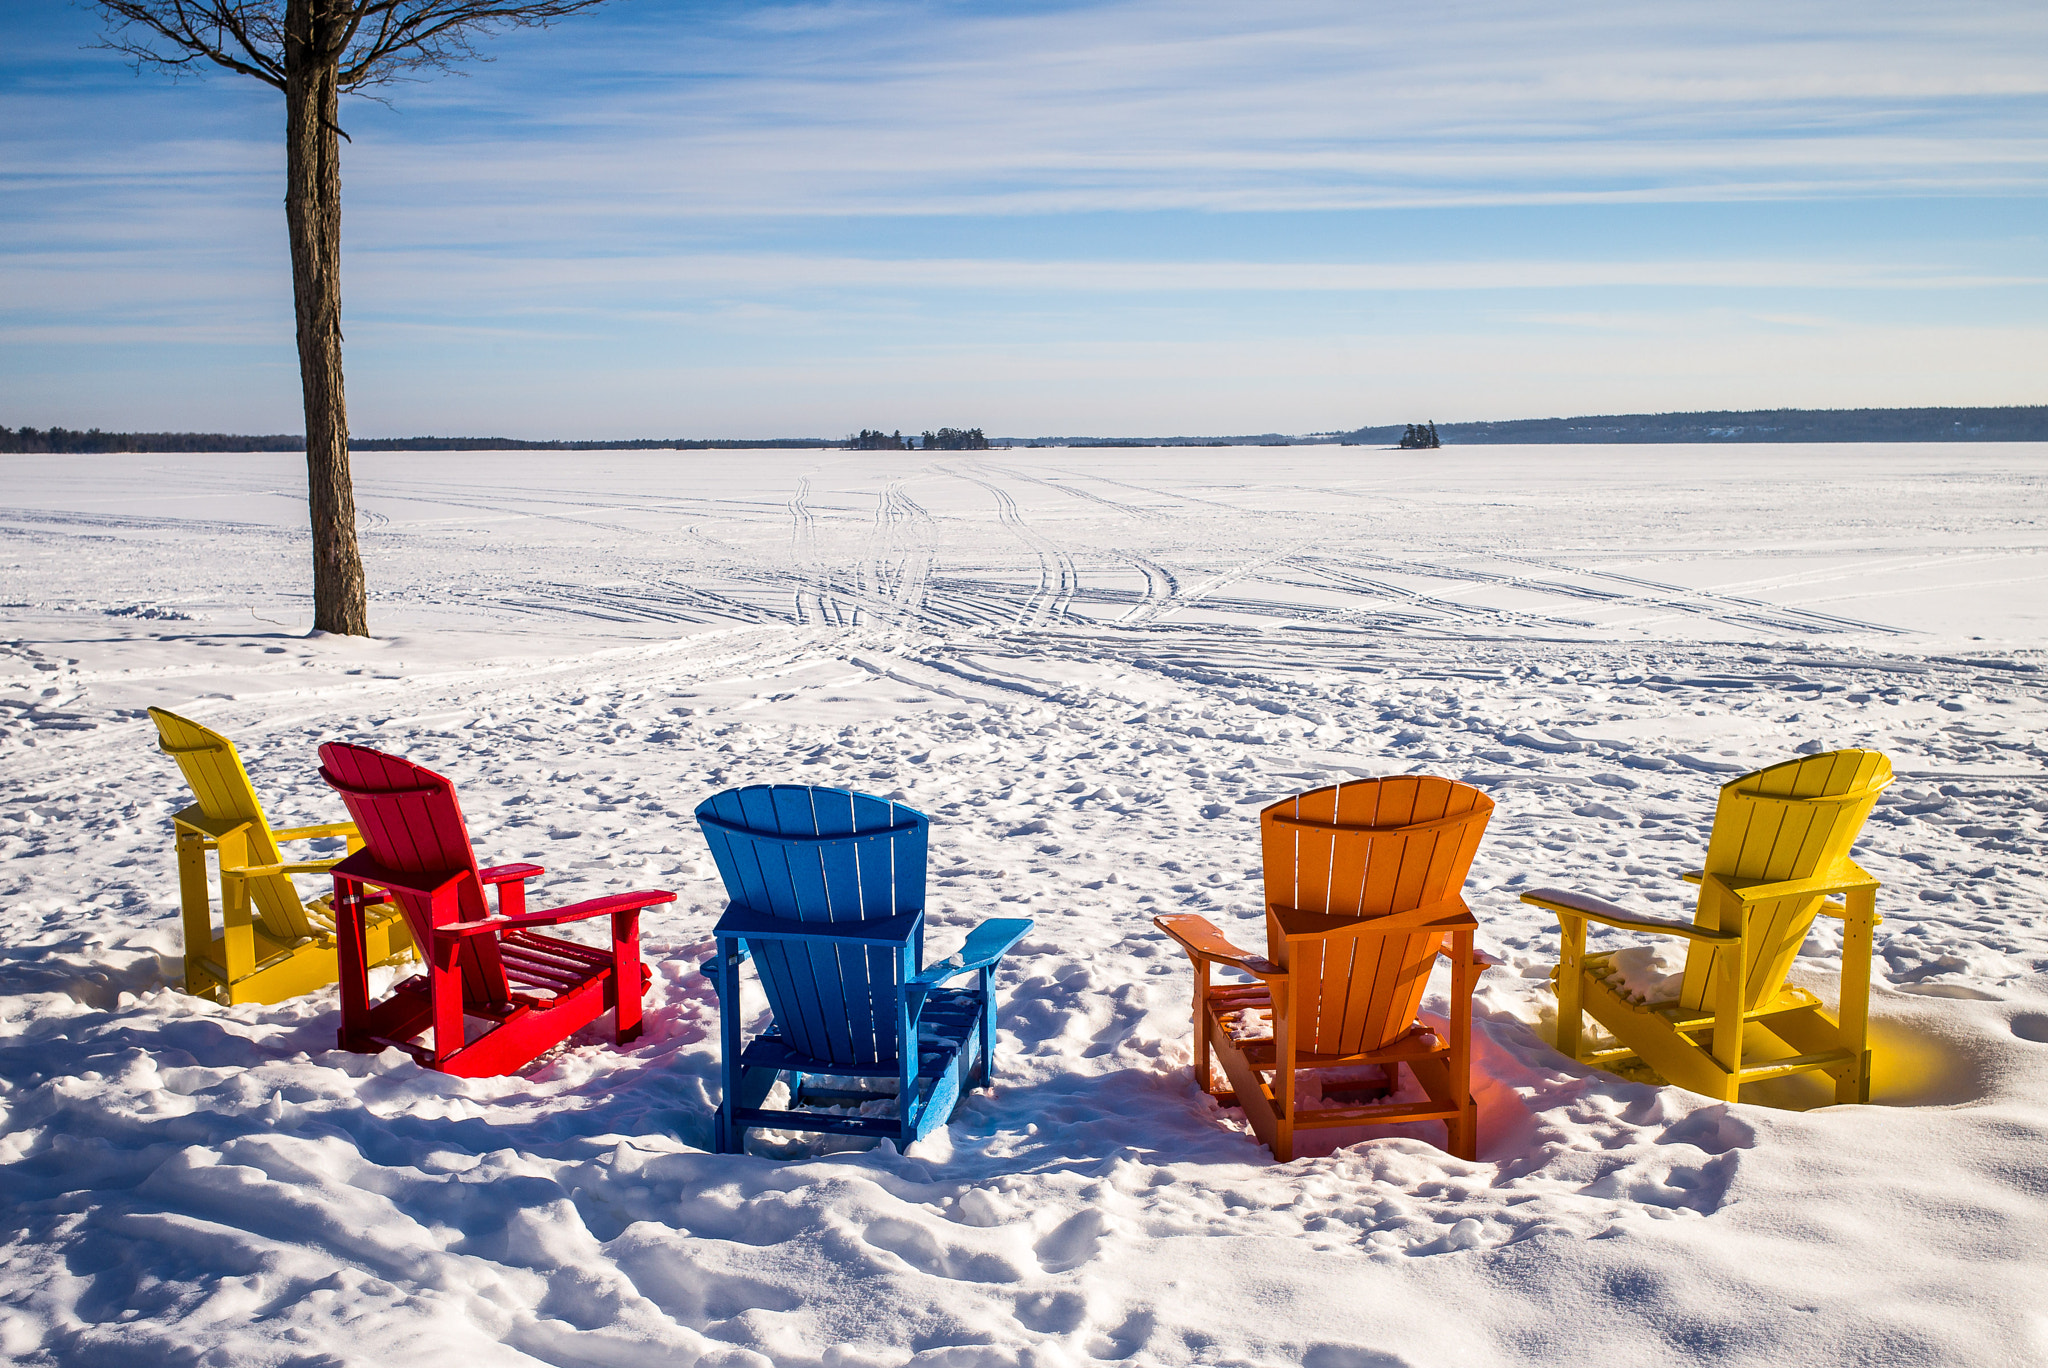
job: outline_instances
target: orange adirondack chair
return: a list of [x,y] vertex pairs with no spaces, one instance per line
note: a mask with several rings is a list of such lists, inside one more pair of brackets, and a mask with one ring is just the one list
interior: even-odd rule
[[[1476,1109],[1470,1093],[1471,993],[1487,962],[1474,953],[1475,920],[1459,894],[1494,804],[1475,788],[1427,775],[1341,783],[1284,800],[1261,812],[1268,934],[1266,958],[1235,947],[1204,917],[1174,913],[1154,920],[1194,960],[1194,1074],[1221,1104],[1239,1106],[1277,1160],[1291,1159],[1297,1130],[1440,1119],[1447,1126],[1447,1151],[1470,1160],[1476,1147]],[[1297,1105],[1299,1071],[1379,1065],[1391,1093],[1404,1065],[1428,1095],[1424,1102],[1385,1101],[1306,1108]],[[1453,980],[1447,1040],[1416,1018],[1430,972],[1448,937]],[[1251,984],[1211,984],[1211,965],[1233,967],[1255,978]],[[1212,1050],[1231,1087],[1219,1090],[1211,1075]],[[1253,1013],[1270,1014],[1270,1033],[1252,1034]]]
[[[366,846],[334,866],[334,909],[341,954],[341,1048],[367,1054],[398,1047],[426,1067],[463,1077],[511,1073],[611,1009],[620,1046],[638,1038],[648,971],[637,955],[639,911],[675,900],[672,891],[648,890],[605,896],[540,914],[525,911],[525,881],[545,873],[541,866],[521,863],[479,869],[451,781],[404,759],[342,742],[321,745],[322,778],[341,794]],[[364,887],[384,888],[403,910],[428,972],[400,982],[382,1002],[369,1001],[363,943]],[[602,948],[536,932],[534,928],[604,916],[611,918],[611,944]],[[492,885],[499,889],[499,916],[491,917],[483,891]],[[465,1042],[469,1018],[489,1023],[476,1040]],[[432,1030],[431,1046],[414,1039]]]

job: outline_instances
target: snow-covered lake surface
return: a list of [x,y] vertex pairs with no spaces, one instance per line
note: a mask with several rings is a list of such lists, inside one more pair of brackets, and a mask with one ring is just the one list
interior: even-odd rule
[[[357,460],[375,641],[309,638],[302,467],[290,456],[6,457],[0,488],[0,1360],[38,1364],[929,1365],[2015,1364],[2048,1362],[2048,850],[2046,447],[1930,446],[1225,450],[372,455]],[[156,703],[235,737],[276,822],[336,820],[313,748],[341,737],[403,754],[455,777],[483,859],[543,862],[540,905],[639,886],[677,890],[643,932],[656,971],[644,1040],[621,1054],[601,1024],[519,1077],[451,1081],[402,1058],[333,1051],[334,996],[227,1010],[183,996],[168,815],[189,800],[142,710]],[[1481,982],[1479,1161],[1446,1158],[1430,1125],[1280,1165],[1190,1084],[1187,964],[1149,919],[1186,909],[1263,944],[1255,812],[1276,797],[1349,777],[1411,770],[1469,780],[1499,802],[1467,891],[1500,967]],[[706,1154],[717,1076],[715,999],[695,971],[724,898],[690,810],[715,789],[762,780],[844,785],[897,797],[933,815],[932,952],[989,914],[1037,918],[1001,979],[1000,1085],[907,1155],[766,1138],[749,1157]],[[1808,1111],[1729,1106],[1588,1071],[1550,1049],[1553,925],[1515,891],[1547,882],[1681,913],[1718,782],[1800,749],[1877,746],[1901,772],[1858,847],[1885,884],[1873,995],[1879,1104]],[[1822,922],[1794,974],[1830,996],[1838,948]]]

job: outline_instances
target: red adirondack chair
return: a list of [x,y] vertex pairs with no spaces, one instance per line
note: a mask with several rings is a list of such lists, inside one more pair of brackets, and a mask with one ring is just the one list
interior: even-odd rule
[[[675,900],[672,891],[650,890],[603,896],[549,912],[525,911],[525,881],[545,873],[540,865],[520,863],[479,869],[451,780],[410,762],[356,745],[331,743],[320,746],[323,779],[340,794],[364,840],[364,849],[335,865],[333,907],[340,953],[341,1048],[366,1054],[399,1047],[428,1068],[459,1076],[478,1077],[511,1073],[611,1009],[619,1045],[631,1042],[641,1031],[641,1004],[650,975],[638,955],[638,919],[641,909]],[[372,1004],[367,986],[362,909],[365,887],[385,889],[401,906],[428,971],[397,984],[389,997]],[[537,933],[534,928],[606,916],[612,920],[609,949]],[[491,916],[483,893],[488,885],[499,889],[499,916]],[[467,1020],[488,1022],[482,1034],[466,1042]],[[432,1030],[430,1047],[415,1039]]]

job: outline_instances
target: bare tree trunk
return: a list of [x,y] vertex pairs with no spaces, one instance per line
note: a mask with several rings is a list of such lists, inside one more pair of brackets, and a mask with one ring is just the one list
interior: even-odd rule
[[347,437],[340,316],[340,198],[337,54],[332,54],[330,0],[287,0],[284,49],[287,123],[287,210],[306,433],[316,630],[368,636],[366,586],[359,552]]

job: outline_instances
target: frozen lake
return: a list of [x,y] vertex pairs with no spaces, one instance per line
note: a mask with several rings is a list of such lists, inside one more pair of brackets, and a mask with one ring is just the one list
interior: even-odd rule
[[[2029,1362],[2048,1358],[2039,1298],[2048,1160],[2046,447],[2019,445],[1371,449],[1363,448],[363,455],[356,462],[376,641],[310,638],[302,463],[282,456],[9,457],[0,467],[0,945],[0,1354],[26,1362],[392,1363],[901,1365],[1238,1364]],[[337,737],[404,754],[456,779],[483,859],[545,863],[539,905],[645,885],[678,891],[643,932],[657,971],[644,1040],[622,1055],[598,1029],[518,1078],[450,1081],[398,1057],[335,1053],[333,996],[226,1010],[182,996],[169,814],[189,801],[142,708],[183,711],[235,738],[276,822],[338,818],[312,752]],[[1481,981],[1480,1159],[1447,1159],[1428,1125],[1274,1167],[1237,1118],[1197,1098],[1187,1071],[1188,967],[1149,918],[1198,910],[1253,947],[1263,943],[1255,813],[1279,796],[1353,776],[1424,770],[1476,783],[1500,804],[1466,891],[1501,967]],[[717,1077],[715,1001],[695,971],[724,898],[689,812],[715,789],[764,780],[846,785],[897,797],[933,815],[933,950],[988,914],[1037,918],[1001,982],[1000,1086],[907,1156],[769,1141],[748,1158],[704,1154]],[[1585,1070],[1549,1048],[1555,927],[1514,893],[1547,882],[1680,913],[1720,781],[1808,748],[1878,747],[1901,772],[1857,849],[1879,878],[1878,1106],[1802,1111],[1723,1105]],[[1794,973],[1826,996],[1837,949],[1824,925]]]

